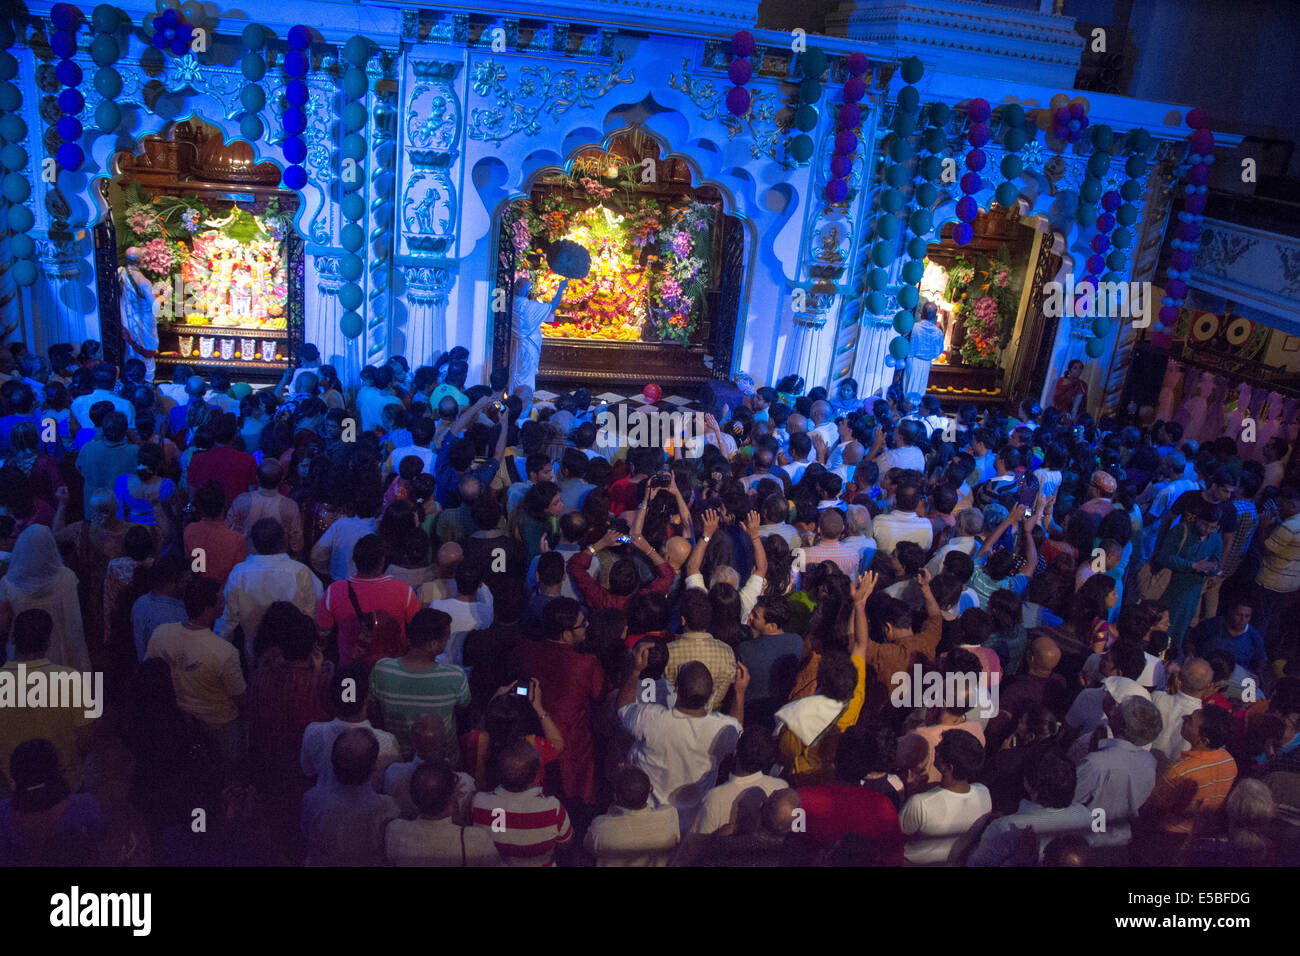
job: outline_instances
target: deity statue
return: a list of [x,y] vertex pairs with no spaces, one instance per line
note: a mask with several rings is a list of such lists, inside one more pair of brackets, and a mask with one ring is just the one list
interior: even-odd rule
[[1175,406],[1175,401],[1179,387],[1182,382],[1184,369],[1182,365],[1175,361],[1171,361],[1168,366],[1158,400],[1156,412],[1156,419],[1160,421],[1171,421]]

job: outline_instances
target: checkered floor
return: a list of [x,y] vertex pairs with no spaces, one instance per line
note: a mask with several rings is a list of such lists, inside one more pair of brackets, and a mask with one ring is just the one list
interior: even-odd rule
[[[703,411],[704,407],[696,399],[674,394],[663,394],[658,402],[651,403],[639,392],[629,394],[624,392],[606,391],[592,394],[593,403],[607,403],[616,415],[618,405],[626,405],[629,412],[638,410],[651,408],[666,412],[681,411]],[[553,402],[559,394],[543,389],[538,389],[535,393],[535,400]]]

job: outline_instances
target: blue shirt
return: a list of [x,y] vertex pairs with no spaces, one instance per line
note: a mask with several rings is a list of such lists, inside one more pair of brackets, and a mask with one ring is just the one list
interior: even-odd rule
[[1258,675],[1266,665],[1267,657],[1263,636],[1252,626],[1248,626],[1241,634],[1234,636],[1228,633],[1226,620],[1220,616],[1199,623],[1190,635],[1198,655],[1203,658],[1216,651],[1226,651],[1238,665],[1244,667]]
[[[456,493],[460,477],[451,464],[449,458],[449,451],[452,444],[458,437],[449,431],[444,438],[436,453],[434,470],[435,482],[435,495],[440,506],[446,508],[451,506],[452,495]],[[494,459],[489,459],[481,465],[468,469],[465,473],[478,478],[482,487],[485,491],[499,470],[499,463]]]
[[786,633],[766,635],[741,642],[735,649],[736,656],[751,673],[751,681],[746,697],[753,700],[765,700],[773,698],[785,699],[793,687],[803,649],[803,639],[797,635]]

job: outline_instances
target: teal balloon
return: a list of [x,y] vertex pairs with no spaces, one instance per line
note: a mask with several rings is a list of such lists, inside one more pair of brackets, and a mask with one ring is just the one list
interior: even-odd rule
[[882,291],[888,286],[888,273],[882,268],[873,268],[868,272],[867,279],[867,286],[874,291]]
[[4,176],[2,188],[5,198],[12,203],[24,203],[30,195],[31,189],[26,177],[16,172],[11,172]]
[[871,257],[871,261],[876,265],[882,268],[889,266],[894,261],[894,248],[892,242],[882,240],[876,242],[872,248]]
[[942,128],[931,126],[924,131],[923,138],[924,146],[930,153],[940,153],[947,147],[947,137],[945,132]]
[[16,142],[24,139],[27,134],[27,127],[25,121],[18,115],[14,113],[0,115],[0,136],[11,142]]
[[1024,129],[1008,129],[1003,138],[1003,143],[1004,147],[1008,152],[1015,153],[1023,149],[1028,141],[1028,135]]
[[95,110],[95,125],[104,132],[114,132],[120,125],[122,120],[122,113],[117,103],[111,100],[104,100]]
[[[923,236],[928,234],[931,230],[933,226],[933,216],[931,212],[928,208],[914,210],[909,218],[909,228],[916,236]],[[909,280],[914,282],[919,280]]]
[[116,98],[122,91],[122,79],[117,70],[111,67],[104,67],[97,71],[94,78],[94,86],[101,95],[108,99]]
[[928,108],[929,120],[932,125],[943,128],[946,125],[951,117],[951,108],[946,104],[938,102],[930,104]]
[[26,166],[29,158],[25,149],[17,143],[11,143],[0,149],[0,163],[7,171],[14,171],[22,169]]
[[918,114],[911,112],[900,110],[895,115],[892,127],[893,131],[902,136],[910,136],[914,131],[916,126]]
[[1085,352],[1090,358],[1097,359],[1102,355],[1105,347],[1105,340],[1101,338],[1089,338],[1085,345]]
[[884,239],[892,240],[896,239],[901,229],[901,225],[899,219],[895,216],[891,214],[884,214],[877,218],[876,225],[876,235]]
[[1132,179],[1139,179],[1145,177],[1147,164],[1145,159],[1141,155],[1136,155],[1128,158],[1125,165],[1125,170],[1128,177]]
[[1009,181],[1003,183],[998,186],[995,192],[995,199],[998,204],[1005,207],[1010,207],[1017,201],[1019,194],[1019,190],[1015,183]]
[[1143,186],[1140,178],[1129,178],[1121,186],[1120,190],[1121,196],[1125,201],[1131,203],[1136,201],[1141,198],[1143,191]]
[[1097,315],[1092,322],[1092,327],[1093,335],[1098,338],[1105,338],[1112,332],[1112,322],[1108,316]]
[[243,30],[241,39],[245,50],[252,51],[259,51],[265,46],[267,39],[267,30],[259,24],[250,24]]
[[0,110],[8,112],[16,111],[21,104],[22,99],[21,94],[17,86],[10,82],[0,82]]
[[262,79],[266,72],[267,68],[265,59],[261,54],[249,52],[241,58],[240,67],[243,77],[249,81],[256,82]]
[[338,295],[338,299],[341,306],[348,311],[354,311],[363,303],[363,294],[361,288],[355,283],[350,282],[344,284],[339,288]]
[[100,67],[112,65],[120,58],[120,47],[116,38],[106,34],[102,34],[95,37],[90,46],[90,50],[93,61]]
[[345,195],[340,204],[340,209],[345,219],[352,221],[358,221],[364,217],[366,209],[365,199],[357,193]]
[[1004,177],[1008,179],[1014,179],[1019,177],[1023,171],[1023,162],[1021,158],[1013,153],[1009,153],[1003,157],[1000,166],[1001,171]]
[[343,90],[350,99],[361,99],[365,97],[368,91],[368,85],[369,81],[367,75],[363,69],[356,67],[352,67],[345,71],[343,79]]
[[943,167],[943,159],[939,156],[927,156],[920,163],[920,172],[923,178],[932,183],[941,176]]
[[899,163],[905,163],[912,158],[914,151],[911,143],[908,139],[900,137],[891,144],[890,151],[891,158]]
[[799,99],[805,104],[813,104],[819,101],[822,95],[822,84],[816,79],[810,78],[802,81],[799,87]]
[[922,259],[927,255],[929,243],[924,237],[918,236],[913,238],[907,243],[906,250],[908,255],[911,259],[918,260]]
[[917,186],[915,193],[916,202],[918,206],[928,209],[932,208],[937,201],[938,195],[937,187],[933,183],[927,182],[923,182]]
[[810,131],[816,127],[818,122],[818,112],[816,108],[805,103],[796,110],[793,119],[793,123],[794,127],[804,132]]
[[889,352],[894,359],[900,361],[906,359],[910,350],[910,345],[907,339],[900,337],[896,337],[889,343]]
[[1004,126],[1010,129],[1017,129],[1023,126],[1025,121],[1025,111],[1019,104],[1008,104],[1000,108],[1001,116]]
[[355,282],[362,274],[364,266],[363,261],[357,254],[349,253],[341,257],[339,264],[339,273],[342,278],[349,282]]
[[1110,166],[1110,157],[1108,153],[1100,152],[1093,152],[1089,157],[1086,167],[1088,174],[1097,179],[1104,177]]
[[1112,245],[1118,249],[1126,249],[1133,243],[1133,235],[1129,229],[1122,227],[1117,227],[1111,234],[1111,239]]
[[358,252],[363,246],[365,242],[365,232],[358,224],[350,223],[342,227],[340,231],[340,242],[344,249],[350,252]]
[[1144,129],[1139,128],[1131,131],[1128,135],[1125,144],[1128,151],[1133,153],[1144,154],[1150,146],[1151,140],[1150,134]]
[[893,328],[901,335],[907,335],[911,332],[915,322],[913,314],[905,310],[901,310],[895,313],[893,321]]
[[10,253],[16,259],[30,258],[35,252],[35,243],[33,238],[27,233],[15,233],[9,238],[10,246]]
[[107,4],[99,4],[92,10],[91,23],[95,31],[101,33],[110,33],[116,31],[120,23],[120,15],[116,8]]
[[1129,203],[1124,203],[1116,210],[1115,217],[1117,222],[1123,226],[1131,226],[1136,223],[1138,216],[1137,207]]
[[806,78],[816,78],[821,76],[827,68],[827,57],[825,51],[819,47],[810,47],[798,56],[800,72]]
[[1127,257],[1122,251],[1116,250],[1110,253],[1106,258],[1106,264],[1109,269],[1116,271],[1122,271],[1127,263]]
[[910,285],[917,285],[923,277],[925,265],[923,261],[916,259],[912,259],[904,265],[901,271],[901,276],[904,283]]
[[1112,128],[1105,124],[1097,124],[1090,127],[1090,139],[1094,148],[1099,150],[1108,151],[1113,147],[1115,138]]
[[1096,206],[1084,202],[1080,202],[1076,210],[1076,221],[1082,226],[1087,227],[1095,225],[1095,221],[1098,213]]
[[348,339],[354,339],[360,336],[364,328],[364,324],[360,315],[355,312],[347,312],[340,318],[339,325],[340,332]]
[[342,150],[345,157],[354,160],[360,160],[365,157],[367,150],[367,144],[364,137],[356,133],[353,133],[346,136],[343,141]]
[[910,169],[905,165],[893,165],[886,171],[884,179],[887,185],[893,188],[899,188],[906,184],[912,178]]
[[345,59],[353,66],[364,66],[371,56],[371,45],[369,40],[362,36],[358,35],[352,37],[345,43],[343,51]]
[[787,151],[790,158],[799,163],[807,162],[813,153],[814,145],[812,139],[808,136],[802,134],[793,138],[787,147]]
[[365,177],[359,174],[342,181],[342,188],[345,193],[354,193],[359,191],[364,184]]
[[29,259],[22,259],[13,264],[10,271],[14,281],[18,286],[27,287],[34,285],[38,275],[35,263]]
[[34,219],[32,212],[24,205],[12,205],[7,212],[7,220],[10,230],[17,233],[26,233],[33,227]]
[[904,309],[910,310],[915,309],[919,302],[919,291],[915,285],[903,285],[899,290],[897,297],[899,305]]
[[866,298],[866,306],[868,311],[873,314],[880,314],[884,313],[887,307],[887,298],[882,292],[872,292]]
[[246,84],[240,92],[240,100],[246,112],[255,113],[261,111],[265,105],[265,93],[262,87],[254,84]]
[[355,132],[364,128],[368,118],[368,112],[362,103],[355,101],[348,103],[344,108],[342,114],[343,122],[347,132]]
[[258,116],[251,114],[245,114],[240,121],[240,132],[242,137],[252,142],[260,140],[264,132],[264,125]]
[[918,57],[912,56],[904,59],[901,64],[900,73],[905,83],[914,84],[918,82],[924,75],[924,67],[922,62]]
[[903,87],[900,91],[898,97],[898,104],[905,111],[911,113],[917,112],[919,105],[919,94],[915,87],[909,85]]
[[882,191],[880,199],[881,208],[889,213],[896,213],[901,209],[904,203],[902,194],[899,191],[892,189]]
[[1113,271],[1107,271],[1102,277],[1102,282],[1119,282],[1123,280],[1123,277],[1121,273]]
[[1086,177],[1080,185],[1079,194],[1081,200],[1091,204],[1096,204],[1101,199],[1102,191],[1101,184],[1098,180]]

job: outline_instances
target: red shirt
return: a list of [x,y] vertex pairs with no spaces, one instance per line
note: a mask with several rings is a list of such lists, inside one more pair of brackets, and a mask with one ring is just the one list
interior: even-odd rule
[[610,511],[611,515],[618,515],[626,511],[635,509],[638,505],[642,487],[647,479],[643,478],[636,480],[629,478],[622,478],[612,483],[609,490],[611,502]]
[[368,650],[365,660],[371,668],[381,657],[402,657],[407,651],[405,626],[420,608],[419,600],[408,584],[386,574],[379,577],[365,578],[350,577],[347,581],[335,581],[325,591],[319,604],[317,622],[322,629],[331,629],[337,624],[340,660],[351,660],[353,650],[360,634],[360,624],[348,595],[348,586],[350,583],[363,613],[379,610],[387,611],[400,624],[400,639],[390,642],[374,641]]
[[225,489],[228,508],[237,496],[258,485],[258,468],[256,460],[250,455],[229,446],[218,445],[211,449],[194,455],[188,468],[186,480],[191,493],[195,493],[210,480],[217,480]]
[[676,574],[673,569],[666,561],[656,568],[656,578],[647,585],[627,595],[615,595],[597,582],[590,574],[591,552],[584,548],[569,559],[567,569],[574,587],[587,607],[591,611],[613,608],[624,610],[634,594],[645,589],[666,596],[671,587]]
[[798,788],[801,805],[806,814],[807,831],[811,840],[821,846],[830,846],[847,833],[858,833],[872,845],[880,865],[901,866],[904,861],[904,841],[897,812],[887,796],[862,787],[835,783]]

